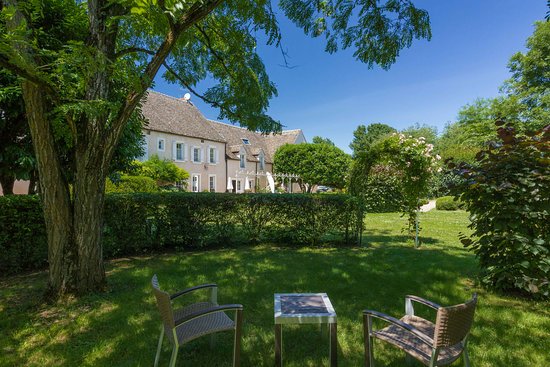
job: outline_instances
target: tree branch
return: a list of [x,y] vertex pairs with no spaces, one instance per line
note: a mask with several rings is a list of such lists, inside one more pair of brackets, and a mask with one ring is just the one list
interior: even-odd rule
[[115,53],[114,58],[116,59],[131,53],[137,53],[139,52],[146,53],[153,56],[155,55],[155,52],[147,49],[135,46],[134,46],[123,49]]
[[106,138],[107,142],[107,148],[104,157],[104,162],[108,163],[114,152],[115,147],[126,123],[157,74],[159,69],[164,63],[178,39],[180,35],[212,12],[224,0],[197,0],[190,8],[167,33],[164,40],[150,60],[146,67],[141,79],[140,87],[129,92],[123,104],[120,108],[113,122],[111,131]]
[[29,70],[24,68],[9,61],[9,60],[4,54],[0,54],[0,66],[1,66],[11,71],[15,74],[25,79],[42,88],[54,102],[59,103],[60,101],[58,96],[53,87],[49,83],[49,82],[38,75]]

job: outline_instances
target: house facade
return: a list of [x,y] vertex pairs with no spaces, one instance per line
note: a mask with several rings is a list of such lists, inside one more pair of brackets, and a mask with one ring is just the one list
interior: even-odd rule
[[142,112],[148,122],[143,131],[145,140],[144,145],[145,154],[139,160],[145,160],[155,154],[161,158],[171,160],[178,166],[190,173],[187,190],[195,192],[255,192],[263,190],[269,186],[268,177],[273,171],[273,157],[278,147],[286,143],[295,144],[307,142],[303,133],[300,129],[284,131],[280,134],[262,134],[239,127],[207,119],[202,114],[190,101],[176,98],[153,91],[149,91],[142,108]]

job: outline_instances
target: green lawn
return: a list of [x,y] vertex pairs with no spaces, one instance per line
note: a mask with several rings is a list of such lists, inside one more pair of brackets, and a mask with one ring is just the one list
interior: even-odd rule
[[[156,272],[163,288],[173,291],[204,282],[217,282],[220,303],[242,303],[244,307],[242,366],[272,366],[274,362],[273,329],[273,292],[327,292],[338,314],[339,366],[360,366],[363,359],[361,310],[369,308],[395,315],[403,314],[405,294],[417,294],[441,304],[452,304],[464,301],[476,290],[480,298],[470,345],[472,366],[550,366],[550,303],[531,302],[489,293],[475,286],[473,278],[477,270],[474,256],[463,249],[457,238],[458,233],[465,230],[468,222],[466,212],[431,212],[422,215],[422,247],[416,251],[400,231],[406,221],[397,214],[369,214],[362,248],[277,248],[266,246],[160,255],[111,261],[108,266],[109,292],[51,306],[39,303],[45,280],[44,273],[9,278],[0,280],[0,366],[150,366],[153,362],[158,334],[159,318],[150,289],[150,279]],[[328,337],[311,324],[284,329],[285,366],[326,366],[328,359]],[[208,337],[196,340],[183,349],[178,358],[179,366],[230,366],[232,347],[232,333],[219,335],[216,349],[210,350]],[[404,366],[404,355],[399,351],[377,342],[375,349],[377,366]],[[167,365],[170,353],[166,345],[160,364]]]

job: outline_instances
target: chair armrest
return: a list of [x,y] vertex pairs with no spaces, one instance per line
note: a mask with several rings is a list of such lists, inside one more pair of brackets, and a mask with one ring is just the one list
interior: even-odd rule
[[375,317],[382,320],[402,328],[408,331],[413,334],[420,339],[425,343],[431,347],[433,346],[434,340],[416,328],[396,318],[380,312],[369,310],[364,310],[363,315],[367,317]]
[[424,305],[434,309],[437,310],[440,308],[441,308],[441,306],[435,303],[417,296],[411,295],[406,295],[405,298],[406,300],[410,300]]
[[217,288],[217,284],[210,283],[212,284],[205,284],[192,287],[181,291],[174,294],[170,295],[170,299],[172,300],[181,296],[192,292],[198,290],[206,288]]
[[179,321],[175,326],[176,327],[181,325],[192,320],[212,313],[230,311],[243,311],[243,305],[239,304],[227,304],[213,307],[192,313],[188,315],[184,318]]

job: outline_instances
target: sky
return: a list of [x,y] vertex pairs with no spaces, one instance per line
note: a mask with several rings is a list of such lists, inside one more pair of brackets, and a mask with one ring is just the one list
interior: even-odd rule
[[[387,71],[376,66],[371,69],[353,58],[351,49],[330,55],[324,51],[325,44],[323,38],[311,39],[278,12],[283,45],[288,54],[288,62],[293,68],[283,67],[284,61],[280,50],[269,46],[259,45],[258,50],[272,81],[276,84],[279,95],[271,100],[268,114],[283,124],[285,129],[302,129],[309,142],[315,135],[329,138],[339,147],[350,154],[349,144],[353,138],[353,132],[359,124],[384,123],[400,130],[417,123],[435,126],[440,134],[449,122],[455,121],[460,108],[478,98],[497,97],[501,85],[510,76],[507,66],[510,56],[519,51],[525,51],[526,40],[533,33],[535,21],[544,19],[547,9],[546,0],[415,0],[415,5],[429,12],[432,31],[432,40],[415,40],[410,48],[402,50],[395,64]],[[154,90],[180,98],[188,90],[176,85],[168,84],[157,76]],[[193,96],[193,102],[208,119],[217,119],[219,111]]]

